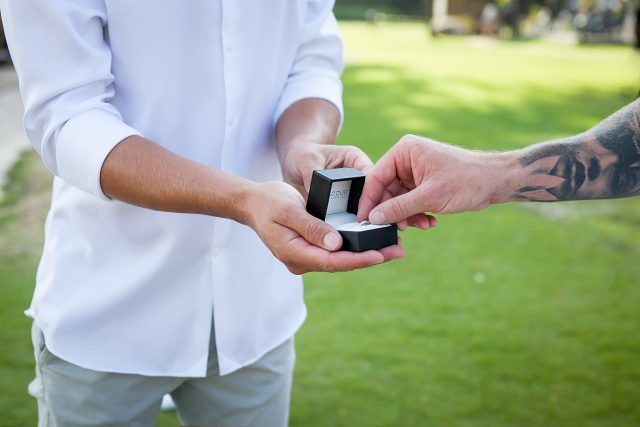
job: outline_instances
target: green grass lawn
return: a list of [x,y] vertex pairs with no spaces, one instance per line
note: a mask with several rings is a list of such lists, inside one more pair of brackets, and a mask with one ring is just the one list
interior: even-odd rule
[[[298,357],[292,403],[291,426],[487,426],[638,426],[640,417],[640,199],[547,205],[508,205],[492,207],[486,211],[439,218],[439,227],[426,232],[408,231],[402,236],[407,255],[404,260],[362,271],[343,274],[311,274],[305,277],[309,319],[296,338]],[[405,133],[416,133],[468,147],[503,150],[580,132],[635,98],[640,88],[640,61],[637,54],[625,47],[579,47],[533,42],[491,42],[466,38],[429,39],[425,28],[417,24],[392,24],[376,27],[360,23],[343,24],[348,66],[344,74],[346,119],[339,143],[360,146],[376,160]],[[25,392],[33,371],[28,319],[21,316],[33,289],[42,204],[32,200],[44,194],[42,172],[32,155],[15,168],[12,191],[28,195],[17,202],[12,195],[0,210],[0,371],[0,426],[34,426],[35,405]],[[177,425],[174,414],[162,414],[159,425]]]

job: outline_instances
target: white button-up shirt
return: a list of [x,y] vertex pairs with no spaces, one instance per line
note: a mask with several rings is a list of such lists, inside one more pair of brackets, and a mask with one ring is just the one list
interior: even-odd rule
[[46,241],[29,314],[35,318],[52,353],[76,365],[100,371],[187,377],[205,376],[211,320],[213,312],[220,373],[225,374],[251,363],[292,336],[302,323],[306,314],[301,280],[288,272],[249,228],[229,220],[198,215],[158,212],[107,199],[101,190],[99,176],[104,159],[116,144],[129,135],[141,134],[177,154],[255,181],[281,179],[273,138],[274,125],[282,112],[296,100],[313,97],[327,99],[341,109],[342,47],[330,0],[0,0],[4,26],[19,79],[25,110],[25,127],[31,142],[55,177],[51,207],[45,226]]

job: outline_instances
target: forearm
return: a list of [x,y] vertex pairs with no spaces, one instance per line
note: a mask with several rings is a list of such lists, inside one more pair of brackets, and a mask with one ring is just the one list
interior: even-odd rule
[[179,156],[148,140],[137,136],[132,136],[119,143],[111,152],[104,161],[101,172],[101,184],[104,193],[111,198],[146,208],[163,211],[202,214],[229,218],[246,224],[247,216],[240,201],[245,200],[248,193],[256,184],[247,180],[206,166]]
[[539,144],[520,150],[499,155],[503,161],[510,160],[509,170],[501,176],[502,185],[493,202],[518,201],[556,201],[630,197],[640,194],[640,99],[617,112],[587,132],[567,139]]

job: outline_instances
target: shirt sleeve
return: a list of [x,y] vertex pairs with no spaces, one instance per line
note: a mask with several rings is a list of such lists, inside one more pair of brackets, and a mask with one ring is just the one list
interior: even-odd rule
[[301,39],[296,55],[274,115],[274,123],[276,123],[284,111],[295,102],[307,98],[317,98],[324,99],[334,104],[340,112],[342,126],[343,119],[342,88],[340,77],[344,67],[342,42],[337,22],[332,11],[334,0],[309,0],[305,12],[305,22]]
[[121,114],[110,102],[114,94],[114,77],[111,72],[111,51],[105,39],[106,12],[104,0],[0,0],[0,8],[7,40],[20,84],[20,89],[25,109],[24,124],[27,136],[49,170],[67,183],[105,200],[110,200],[103,193],[100,183],[100,172],[106,156],[121,141],[130,135],[140,135],[137,131],[123,122]]

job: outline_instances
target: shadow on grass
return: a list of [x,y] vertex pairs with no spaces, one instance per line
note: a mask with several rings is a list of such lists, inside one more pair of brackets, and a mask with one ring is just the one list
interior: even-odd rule
[[414,77],[401,68],[385,65],[350,66],[344,74],[346,123],[340,141],[346,144],[359,145],[378,157],[405,133],[413,133],[472,148],[495,150],[513,149],[525,145],[563,136],[584,131],[635,98],[637,88],[630,84],[613,92],[569,85],[560,88],[530,85],[515,89],[468,77],[453,76],[433,80],[429,83]]

